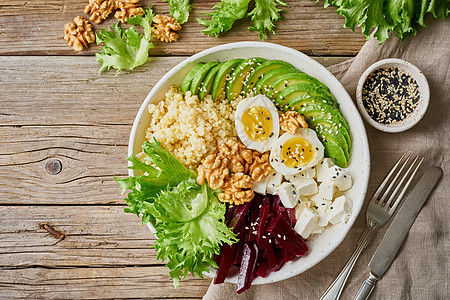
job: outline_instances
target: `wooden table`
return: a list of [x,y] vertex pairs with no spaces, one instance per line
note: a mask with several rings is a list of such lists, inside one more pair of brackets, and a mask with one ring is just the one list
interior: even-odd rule
[[[127,143],[133,120],[144,98],[155,84],[167,71],[187,57],[210,47],[236,41],[259,40],[257,32],[248,32],[249,21],[238,21],[230,32],[219,38],[206,37],[200,33],[201,27],[195,20],[201,13],[208,12],[216,1],[192,1],[195,7],[189,21],[182,29],[179,41],[171,44],[156,43],[148,62],[135,70],[116,75],[115,70],[98,74],[99,65],[93,56],[101,46],[93,46],[77,55],[63,40],[63,26],[78,15],[86,16],[83,11],[87,1],[64,0],[56,1],[33,0],[27,1],[10,0],[0,4],[0,215],[0,299],[25,298],[109,298],[152,297],[162,299],[197,299],[203,296],[211,281],[187,278],[178,289],[174,289],[166,268],[161,262],[156,262],[155,251],[149,248],[154,238],[135,216],[123,213],[125,204],[113,176],[123,177],[127,175],[126,165]],[[302,1],[289,1],[275,35],[271,35],[266,41],[291,47],[312,56],[326,66],[355,56],[365,41],[362,35],[343,28],[344,19],[336,14],[333,8],[323,9],[323,2]],[[168,14],[168,3],[154,0],[153,8],[157,14]],[[93,26],[96,30],[115,23],[115,19],[111,16],[103,24]],[[50,233],[52,229],[65,235],[63,240]],[[141,1],[144,7],[148,7],[150,1]]]

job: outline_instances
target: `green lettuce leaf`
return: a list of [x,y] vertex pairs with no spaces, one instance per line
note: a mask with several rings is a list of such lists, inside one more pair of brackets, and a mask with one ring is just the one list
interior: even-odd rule
[[143,224],[150,222],[155,226],[157,240],[154,245],[157,252],[157,258],[167,262],[167,266],[175,286],[178,286],[180,279],[186,277],[189,272],[202,278],[202,272],[207,271],[210,266],[218,267],[213,260],[214,256],[220,252],[220,248],[224,243],[231,244],[237,242],[236,236],[224,223],[226,209],[225,205],[218,200],[217,192],[209,188],[207,184],[199,185],[195,180],[197,174],[184,166],[155,140],[151,143],[146,141],[143,146],[148,164],[142,162],[133,157],[127,158],[133,163],[129,168],[139,171],[144,175],[120,179],[115,178],[123,193],[128,190],[132,190],[127,194],[126,200],[128,207],[124,212],[133,213],[141,217]]
[[425,27],[424,19],[426,14],[431,13],[435,18],[439,17],[445,19],[449,13],[449,0],[325,0],[324,7],[331,5],[337,7],[337,13],[345,17],[345,26],[354,31],[356,27],[361,27],[362,33],[369,39],[371,31],[374,30],[374,35],[381,44],[384,41],[393,33],[402,40],[411,35],[416,35],[419,25]]
[[190,5],[189,0],[163,0],[169,3],[170,9],[169,11],[172,16],[181,24],[182,24],[188,21],[190,10],[192,9],[192,5]]
[[249,14],[253,23],[253,25],[249,27],[249,30],[258,31],[261,39],[267,38],[267,31],[274,33],[275,26],[274,22],[281,20],[281,13],[283,10],[278,7],[278,5],[287,6],[287,4],[280,0],[255,0],[255,6],[253,10]]
[[206,19],[198,18],[197,21],[198,23],[207,27],[207,28],[201,31],[203,33],[208,35],[217,36],[231,29],[235,21],[241,19],[245,17],[247,12],[250,0],[223,0],[212,8],[216,10],[213,12],[206,15],[211,19]]
[[149,41],[150,41],[152,37],[151,38],[152,21],[154,17],[154,13],[150,6],[148,9],[144,9],[142,15],[138,15],[133,17],[127,18],[127,23],[131,25],[138,25],[143,27],[144,31],[144,38]]
[[154,45],[144,38],[132,27],[125,29],[120,28],[119,23],[118,21],[109,32],[103,28],[96,35],[96,44],[105,43],[99,53],[96,53],[96,60],[100,62],[102,66],[99,71],[109,70],[111,67],[116,69],[119,71],[124,70],[130,70],[146,62],[149,56],[148,51]]

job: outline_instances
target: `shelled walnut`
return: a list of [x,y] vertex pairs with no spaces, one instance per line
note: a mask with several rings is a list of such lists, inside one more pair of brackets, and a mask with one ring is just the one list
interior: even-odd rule
[[302,127],[307,129],[308,125],[303,116],[297,112],[295,111],[288,111],[279,115],[279,121],[281,130],[293,134],[295,134],[298,129]]
[[74,50],[78,52],[82,51],[84,47],[87,47],[89,43],[93,43],[95,40],[95,34],[89,21],[84,18],[78,15],[74,20],[75,23],[71,22],[65,25],[65,33],[64,38],[68,43],[68,45],[73,47]]
[[115,5],[115,9],[119,10],[114,15],[120,22],[125,23],[127,19],[134,16],[141,15],[143,14],[143,8],[138,4],[139,0],[116,0]]
[[228,167],[231,172],[240,173],[238,172],[248,173],[249,165],[253,162],[253,157],[252,150],[248,149],[242,144],[230,139],[226,143],[219,145],[219,150],[221,154],[228,158],[229,162],[228,163]]
[[91,15],[90,20],[95,23],[98,24],[100,23],[110,15],[116,8],[116,2],[113,0],[89,0],[89,4],[85,7],[85,11],[84,12]]
[[227,166],[228,164],[228,160],[227,158],[217,154],[210,154],[205,158],[203,162],[198,168],[198,175],[196,180],[198,184],[202,185],[206,179],[209,185],[212,189],[218,189],[222,187],[225,183],[225,179],[229,176],[229,171]]
[[177,40],[179,36],[177,32],[182,28],[180,24],[173,17],[167,16],[156,15],[153,19],[153,23],[156,25],[152,29],[152,36],[158,39],[163,42],[172,42]]
[[272,169],[269,159],[269,154],[268,152],[261,154],[257,151],[253,151],[253,160],[249,167],[249,174],[251,177],[253,181],[258,182],[262,180],[267,177],[270,173]]
[[232,175],[226,179],[225,185],[221,188],[223,192],[218,195],[219,199],[223,202],[227,202],[231,204],[237,205],[241,205],[252,200],[254,196],[254,191],[251,189],[253,184],[252,180],[250,176],[242,173],[232,173]]

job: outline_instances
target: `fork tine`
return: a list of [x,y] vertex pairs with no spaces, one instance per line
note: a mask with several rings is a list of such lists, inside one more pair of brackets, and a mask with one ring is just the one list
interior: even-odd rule
[[409,178],[405,185],[400,193],[392,203],[394,196],[400,188],[403,182],[407,176],[408,174],[412,169],[416,162],[419,158],[419,156],[417,156],[405,174],[395,190],[386,204],[388,212],[390,210],[394,211],[401,201],[401,200],[407,189],[414,177],[424,159],[422,158],[418,163],[414,170],[409,176]]
[[[405,156],[408,155],[406,162],[408,161],[411,154],[405,153],[400,158],[396,163],[388,174],[383,181],[379,186],[375,192],[373,196],[373,198],[376,202],[381,198],[379,197],[382,192],[387,184],[389,183],[392,176],[397,170],[397,168]],[[391,182],[394,182],[396,178],[393,178],[395,179]],[[387,191],[391,188],[389,187],[388,187]],[[400,173],[401,171],[403,169],[400,169]],[[398,172],[397,175],[396,177],[398,177]],[[383,193],[386,194],[386,193],[387,192]]]

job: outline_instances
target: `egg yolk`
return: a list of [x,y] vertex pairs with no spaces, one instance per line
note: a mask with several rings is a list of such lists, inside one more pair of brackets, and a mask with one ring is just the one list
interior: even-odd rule
[[281,157],[282,161],[287,167],[292,168],[296,168],[304,166],[308,164],[315,156],[315,150],[309,141],[301,137],[296,137],[290,139],[283,144],[281,148]]
[[259,142],[263,141],[267,139],[273,135],[273,125],[272,118],[271,114],[269,110],[263,107],[259,106],[254,106],[247,109],[243,114],[241,119],[245,133],[252,141]]

